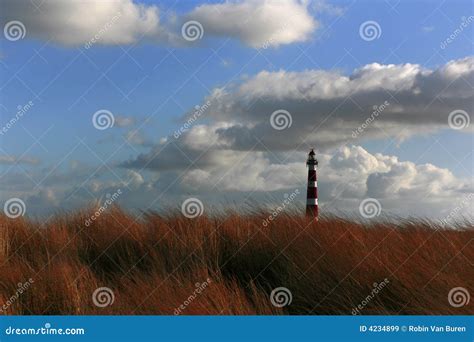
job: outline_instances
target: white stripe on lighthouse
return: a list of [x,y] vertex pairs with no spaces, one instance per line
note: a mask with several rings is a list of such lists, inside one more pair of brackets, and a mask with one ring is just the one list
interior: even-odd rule
[[316,165],[309,164],[308,166],[309,170],[316,170]]
[[316,188],[317,186],[317,181],[308,181],[308,187],[311,187]]
[[318,200],[317,198],[313,199],[309,198],[307,200],[307,205],[318,205]]

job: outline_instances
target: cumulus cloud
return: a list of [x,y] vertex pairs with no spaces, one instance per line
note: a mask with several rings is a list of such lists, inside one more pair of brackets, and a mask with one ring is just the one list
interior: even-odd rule
[[270,46],[276,47],[280,45],[308,40],[319,24],[309,13],[307,1],[293,0],[282,0],[278,1],[266,0],[247,0],[238,2],[227,2],[219,4],[205,4],[197,7],[186,16],[191,20],[196,20],[203,25],[205,33],[215,36],[234,37],[248,45],[256,48]]
[[129,0],[101,1],[88,1],[73,0],[69,1],[49,0],[38,2],[2,0],[1,26],[12,20],[19,20],[26,26],[26,36],[54,42],[66,46],[84,45],[88,47],[95,45],[107,45],[130,44],[143,40],[148,42],[181,46],[190,44],[181,35],[181,25],[190,20],[197,20],[203,27],[205,39],[211,37],[229,37],[237,39],[252,47],[260,47],[264,44],[275,47],[286,44],[308,40],[318,26],[318,22],[309,14],[307,2],[299,0],[264,1],[248,0],[200,5],[182,16],[172,15],[163,18],[159,7],[155,5],[142,4]]
[[456,194],[460,194],[464,188],[470,184],[467,180],[458,179],[447,169],[440,168],[431,164],[417,164],[407,161],[399,161],[397,157],[378,154],[371,154],[360,146],[344,146],[337,150],[328,161],[327,168],[323,162],[320,170],[329,176],[330,183],[344,182],[352,187],[352,194],[346,193],[346,197],[360,197],[365,196],[379,198],[403,199],[423,198],[429,196],[435,196],[441,198],[449,198]]
[[2,2],[2,25],[11,20],[19,20],[25,25],[27,36],[53,41],[66,46],[86,44],[94,40],[99,44],[109,45],[114,44],[130,44],[143,37],[163,38],[165,34],[160,24],[158,7],[138,4],[130,0],[102,1],[90,1],[86,2],[77,0],[68,1],[54,0],[48,0],[37,2],[6,0]]
[[[428,163],[424,164],[418,164],[408,161],[401,161],[395,156],[389,156],[378,153],[372,154],[359,146],[343,146],[331,154],[321,154],[320,174],[325,176],[320,180],[320,197],[323,203],[330,203],[340,209],[351,209],[355,211],[360,200],[370,197],[377,198],[382,204],[383,208],[389,212],[406,215],[423,215],[439,217],[445,215],[465,198],[467,193],[473,193],[474,189],[472,180],[455,177],[451,171]],[[471,197],[462,215],[471,215],[470,210],[474,204]]]
[[[162,144],[155,146],[147,153],[142,153],[134,159],[124,162],[123,166],[131,168],[146,168],[156,170],[175,170],[185,168],[193,161],[195,167],[202,169],[214,167],[219,160],[233,156],[239,151],[270,151],[274,152],[295,151],[305,151],[310,147],[316,147],[321,151],[328,151],[341,145],[357,143],[364,140],[394,138],[401,140],[416,134],[422,134],[449,127],[448,117],[453,110],[462,109],[469,113],[474,97],[470,84],[474,84],[474,57],[459,59],[433,70],[425,69],[415,64],[390,65],[371,64],[358,69],[348,76],[332,71],[311,70],[300,72],[262,72],[244,82],[225,89],[219,88],[214,90],[207,100],[209,104],[204,115],[209,124],[196,123],[177,138],[171,136]],[[292,126],[282,130],[275,130],[270,123],[271,114],[278,109],[286,109],[292,117]]]
[[[267,148],[274,150],[306,149],[314,145],[322,149],[363,140],[392,137],[403,139],[411,135],[432,131],[448,126],[449,113],[458,109],[470,112],[474,98],[471,85],[474,84],[474,57],[468,57],[463,59],[452,61],[436,69],[426,69],[417,64],[385,65],[373,63],[354,70],[349,76],[336,71],[310,70],[298,72],[277,71],[273,72],[263,71],[247,80],[226,89],[216,89],[208,100],[212,103],[206,114],[221,123],[226,123],[226,127],[219,128],[215,131],[221,141],[231,145],[238,150],[246,150],[252,148],[258,142]],[[292,126],[277,132],[270,123],[271,114],[278,109],[284,109],[291,114]]]

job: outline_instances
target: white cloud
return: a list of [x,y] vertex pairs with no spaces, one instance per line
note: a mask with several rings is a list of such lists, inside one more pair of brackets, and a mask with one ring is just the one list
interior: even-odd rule
[[130,0],[102,1],[86,1],[74,0],[70,1],[52,0],[46,0],[36,3],[38,9],[30,1],[21,1],[7,0],[2,2],[2,23],[12,20],[19,20],[26,26],[27,36],[53,41],[63,45],[76,45],[85,44],[95,39],[97,44],[130,44],[143,36],[156,38],[162,31],[159,20],[159,11],[157,7],[137,4]]
[[202,24],[205,33],[215,36],[234,37],[248,45],[257,48],[266,45],[276,47],[280,45],[308,40],[319,24],[309,13],[307,1],[291,0],[281,0],[277,1],[267,0],[247,0],[236,2],[227,2],[219,4],[205,4],[197,7],[186,16],[191,20],[196,20]]
[[[339,209],[356,211],[357,206],[361,199],[371,197],[379,199],[385,211],[405,215],[440,217],[447,215],[452,208],[457,206],[467,193],[474,193],[473,180],[457,178],[447,169],[441,168],[431,164],[418,164],[408,161],[399,161],[397,157],[378,154],[371,154],[359,146],[344,146],[331,155],[322,155],[320,165],[320,192],[323,203],[330,203]],[[471,216],[469,209],[474,205],[472,199],[469,204],[461,214]]]
[[[393,137],[404,139],[414,134],[422,134],[448,127],[448,115],[454,110],[461,109],[469,112],[474,100],[474,95],[471,84],[474,84],[474,57],[462,58],[435,69],[425,69],[416,64],[386,65],[375,63],[364,66],[347,75],[334,71],[310,70],[299,72],[278,71],[274,72],[263,71],[239,84],[223,89],[216,90],[208,99],[211,103],[206,114],[222,125],[216,131],[220,141],[239,150],[249,149],[261,141],[268,149],[277,150],[306,149],[312,145],[324,149],[359,140]],[[292,127],[281,131],[274,131],[269,121],[271,114],[278,109],[288,110],[292,117]],[[375,106],[381,106],[386,100],[388,105],[354,138],[354,131],[364,124],[373,114]]]
[[436,196],[446,199],[452,198],[459,194],[468,185],[468,181],[458,179],[447,169],[440,168],[431,164],[417,164],[407,161],[399,161],[397,157],[378,154],[371,154],[360,146],[345,146],[338,149],[326,163],[321,163],[321,172],[325,175],[329,175],[330,183],[344,183],[352,186],[354,198],[366,196],[378,198],[405,199],[411,200],[425,198],[429,196]]

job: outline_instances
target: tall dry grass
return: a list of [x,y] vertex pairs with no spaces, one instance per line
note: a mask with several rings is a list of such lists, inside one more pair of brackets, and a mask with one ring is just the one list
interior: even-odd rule
[[[4,314],[173,314],[181,306],[180,314],[230,314],[235,315],[272,314],[351,314],[358,305],[362,305],[359,314],[474,314],[473,302],[458,308],[449,305],[448,294],[453,287],[462,287],[474,293],[474,232],[468,223],[457,225],[456,229],[444,229],[426,221],[402,220],[398,223],[378,222],[369,226],[334,217],[313,222],[297,214],[281,214],[266,227],[262,223],[266,217],[265,213],[216,215],[188,219],[176,213],[163,216],[148,212],[138,219],[117,208],[111,208],[89,226],[84,225],[92,211],[58,215],[45,224],[21,218],[0,217],[0,306]],[[274,307],[269,299],[272,289],[285,286],[292,292],[292,303],[282,308]],[[92,295],[98,287],[109,287],[114,293],[114,303],[102,308],[93,304]],[[388,282],[373,298],[366,299],[374,290],[374,283],[381,284],[386,278]],[[18,295],[18,286],[31,278],[34,283]],[[211,283],[196,295],[196,288],[208,279]]]

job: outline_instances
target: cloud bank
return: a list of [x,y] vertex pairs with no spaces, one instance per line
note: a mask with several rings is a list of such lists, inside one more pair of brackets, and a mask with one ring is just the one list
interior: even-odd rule
[[[314,147],[323,152],[345,144],[355,144],[367,140],[392,138],[402,140],[408,137],[450,127],[449,114],[456,110],[465,110],[468,114],[474,100],[471,84],[474,84],[474,57],[449,62],[437,69],[429,70],[414,64],[390,65],[370,64],[356,70],[347,76],[335,71],[310,70],[299,72],[272,72],[264,71],[249,79],[225,89],[215,89],[205,101],[209,104],[203,115],[210,124],[197,123],[176,139],[170,135],[167,140],[172,143],[158,145],[150,151],[123,163],[124,167],[169,170],[184,168],[193,160],[196,167],[212,167],[218,160],[227,159],[230,153],[252,151],[273,152],[296,151],[307,151],[309,147]],[[280,130],[276,129],[271,114],[282,108],[290,115],[291,124]]]
[[90,1],[72,0],[68,1],[54,0],[46,0],[39,2],[2,0],[2,10],[0,17],[2,26],[11,21],[21,21],[26,29],[26,36],[52,42],[66,46],[119,45],[136,43],[140,41],[177,46],[190,44],[181,34],[181,28],[184,23],[191,20],[198,21],[201,26],[204,39],[215,37],[227,37],[236,39],[251,47],[274,47],[308,40],[319,25],[317,21],[310,13],[307,1],[297,0],[264,1],[254,0],[246,0],[212,4],[199,5],[188,13],[177,15],[173,13],[163,14],[163,10],[155,5],[142,4],[131,0],[99,1]]
[[157,6],[148,6],[134,3],[130,0],[104,1],[86,1],[74,0],[70,1],[48,0],[37,2],[6,0],[2,2],[2,13],[1,17],[2,25],[12,20],[19,20],[25,25],[27,37],[33,37],[67,46],[74,46],[86,44],[97,36],[97,43],[102,45],[129,44],[136,42],[141,37],[160,37],[164,33],[160,25],[159,10]]
[[[472,88],[474,81],[474,57],[468,57],[463,59],[452,61],[436,69],[430,70],[415,64],[383,65],[376,63],[367,65],[355,70],[348,76],[335,71],[311,70],[296,72],[279,71],[275,72],[263,71],[242,83],[230,89],[217,89],[208,99],[212,104],[207,114],[218,122],[226,122],[227,126],[220,128],[215,131],[220,141],[235,149],[245,150],[251,148],[259,141],[270,150],[306,149],[313,146],[323,149],[364,140],[395,137],[401,139],[422,132],[430,132],[449,125],[448,116],[453,111],[459,109],[469,112],[474,99]],[[271,124],[271,114],[278,110],[285,110],[291,115],[291,126],[278,132]],[[364,126],[362,132],[358,130],[359,126]]]

